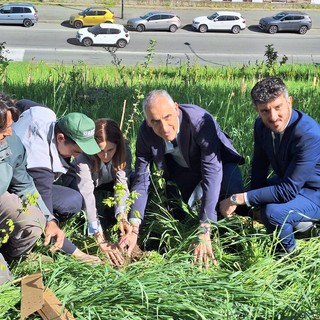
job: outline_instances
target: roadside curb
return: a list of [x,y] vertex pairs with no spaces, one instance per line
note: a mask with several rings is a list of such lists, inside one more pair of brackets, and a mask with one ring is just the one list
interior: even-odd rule
[[[204,1],[193,1],[191,5],[180,4],[177,2],[171,5],[151,4],[126,3],[124,4],[126,8],[133,8],[158,9],[169,10],[177,8],[181,10],[186,9],[192,9],[203,8],[227,10],[237,9],[254,10],[264,10],[268,9],[273,10],[292,9],[303,10],[303,3],[290,3],[276,2],[272,3],[246,2],[236,2]],[[60,7],[69,6],[82,7],[103,6],[111,8],[121,8],[121,1],[113,6],[108,5],[98,4],[94,2],[66,2],[62,3],[48,2],[44,2],[36,4],[38,6],[46,5],[51,6],[62,6]],[[320,5],[314,4],[310,4],[311,8],[307,10],[320,10]]]

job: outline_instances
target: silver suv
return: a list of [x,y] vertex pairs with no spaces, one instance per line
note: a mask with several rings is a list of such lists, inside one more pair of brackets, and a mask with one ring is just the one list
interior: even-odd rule
[[32,26],[38,21],[37,10],[33,5],[34,4],[24,3],[7,3],[9,4],[5,4],[0,7],[0,24],[21,24],[26,27],[30,27]]
[[127,28],[134,29],[140,32],[147,30],[168,30],[171,32],[175,32],[181,25],[181,21],[179,17],[175,13],[169,12],[155,12],[150,12],[142,16],[135,18],[129,19],[127,22]]
[[297,32],[301,34],[305,34],[309,30],[311,29],[312,23],[311,17],[307,14],[303,12],[297,11],[283,11],[271,17],[260,18],[259,25],[261,29],[272,34],[276,33],[279,31],[288,31]]

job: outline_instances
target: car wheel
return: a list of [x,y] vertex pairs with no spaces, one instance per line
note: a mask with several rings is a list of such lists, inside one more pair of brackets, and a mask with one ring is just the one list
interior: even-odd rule
[[31,20],[29,19],[25,19],[23,22],[24,27],[31,27],[33,24]]
[[119,48],[123,48],[127,45],[127,41],[123,39],[119,39],[117,42],[117,47]]
[[74,25],[76,29],[79,29],[83,27],[83,23],[82,22],[77,20],[77,21],[74,22]]
[[173,26],[172,24],[169,28],[169,31],[173,33],[177,31],[176,30],[179,28],[177,26],[173,24]]
[[241,29],[240,30],[240,26],[236,26],[238,25],[234,26],[233,26],[231,30],[233,34],[238,34],[239,33]]
[[207,32],[208,28],[207,25],[203,25],[205,24],[199,26],[199,32],[203,33]]
[[277,33],[278,29],[278,27],[274,25],[275,26],[270,26],[268,31],[269,31],[270,34],[274,34]]
[[105,23],[109,23],[112,24],[112,21],[105,21]]
[[299,29],[299,34],[305,34],[307,31],[308,30],[307,26],[301,26]]
[[136,30],[139,32],[143,32],[145,29],[144,25],[140,24],[138,26],[137,24]]
[[91,46],[93,43],[93,42],[90,38],[85,38],[82,40],[82,44],[86,47],[87,47]]

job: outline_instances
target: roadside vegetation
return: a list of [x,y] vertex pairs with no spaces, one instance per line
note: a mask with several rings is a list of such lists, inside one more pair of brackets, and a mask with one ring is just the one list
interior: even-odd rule
[[[20,277],[41,270],[45,286],[50,287],[76,319],[151,319],[181,319],[262,320],[269,319],[280,320],[320,320],[320,244],[319,237],[298,241],[299,255],[285,259],[276,259],[273,254],[278,235],[267,236],[262,225],[250,219],[236,217],[229,220],[221,220],[213,227],[212,236],[213,245],[219,265],[208,270],[200,270],[191,264],[193,259],[188,247],[196,233],[197,213],[181,203],[189,214],[183,224],[173,219],[168,211],[163,198],[163,181],[159,172],[152,175],[153,187],[139,243],[144,252],[141,257],[119,269],[114,269],[108,265],[92,266],[80,263],[61,253],[54,253],[52,263],[46,263],[39,259],[12,263],[11,267],[16,279],[13,283],[0,286],[0,319],[19,319],[20,295]],[[177,102],[197,104],[209,110],[217,119],[220,125],[232,138],[235,146],[246,159],[246,164],[242,166],[242,172],[247,186],[250,178],[250,162],[253,144],[252,133],[256,115],[250,100],[250,89],[260,78],[270,75],[277,75],[284,79],[293,98],[294,107],[304,111],[320,122],[320,67],[316,65],[287,65],[284,57],[279,57],[271,45],[266,47],[265,62],[239,67],[225,67],[221,68],[203,67],[189,63],[176,67],[151,67],[155,43],[151,41],[147,56],[141,64],[135,67],[124,67],[114,53],[113,66],[93,67],[80,63],[70,66],[27,63],[11,63],[0,59],[1,72],[0,77],[1,90],[19,99],[28,98],[50,106],[58,115],[73,111],[80,111],[95,119],[99,117],[110,117],[122,124],[122,129],[133,148],[138,128],[142,120],[141,103],[145,93],[153,89],[166,89]],[[85,251],[99,255],[95,241],[85,236],[86,222],[81,212],[77,217],[62,226],[67,235]],[[39,241],[33,251],[48,255],[53,255]],[[113,229],[108,234],[111,241],[117,241],[117,234]],[[29,319],[40,319],[35,315]]]
[[[311,10],[319,8],[318,4],[313,4],[305,2],[302,2],[298,0],[290,2],[265,2],[261,3],[245,2],[225,2],[206,0],[159,0],[155,2],[154,0],[128,0],[123,2],[123,0],[97,0],[93,1],[91,0],[87,1],[65,0],[31,0],[30,2],[37,6],[42,5],[74,5],[87,7],[96,5],[101,6],[105,6],[111,8],[124,4],[125,7],[140,7],[161,8],[165,9],[174,8],[183,8],[206,7],[214,9],[221,9],[221,8],[229,10],[234,9],[257,9],[257,8],[273,10],[291,9],[302,10],[310,9]],[[2,3],[10,3],[10,0],[3,0]]]

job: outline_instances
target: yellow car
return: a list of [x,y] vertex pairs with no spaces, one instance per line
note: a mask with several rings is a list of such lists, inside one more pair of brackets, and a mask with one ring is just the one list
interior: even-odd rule
[[104,7],[90,7],[79,13],[71,15],[69,21],[70,25],[74,26],[75,28],[79,29],[86,26],[93,26],[102,23],[114,23],[114,16],[113,12],[109,9]]

